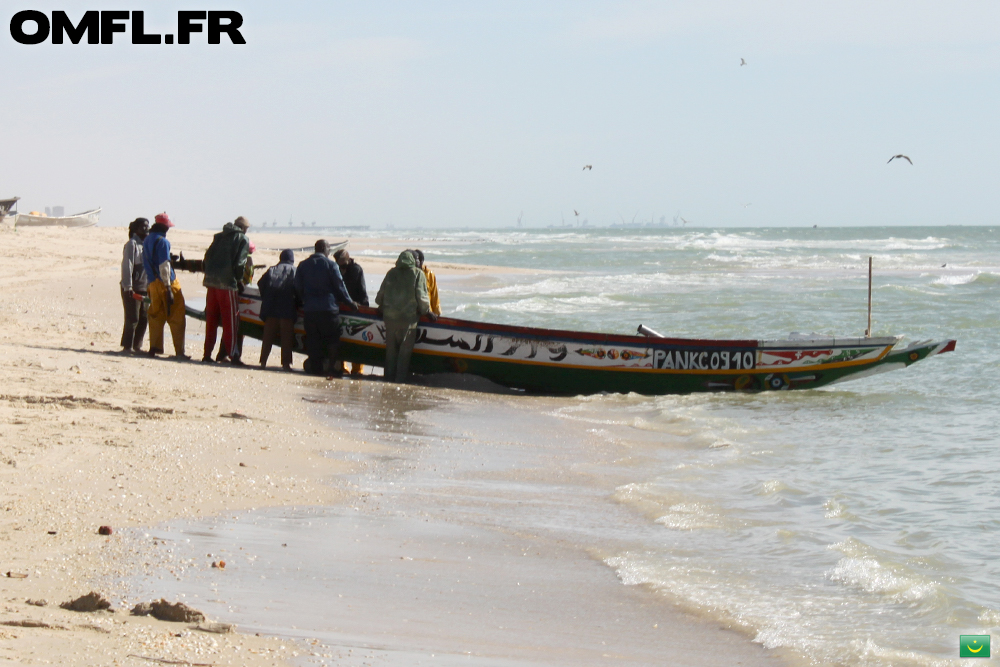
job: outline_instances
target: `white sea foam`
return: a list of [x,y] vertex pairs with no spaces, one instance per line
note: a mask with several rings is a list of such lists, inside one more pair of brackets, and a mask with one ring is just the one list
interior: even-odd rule
[[977,272],[966,274],[952,274],[939,276],[932,284],[954,286],[968,284],[974,282],[980,274]]
[[978,621],[988,627],[993,628],[1000,627],[1000,611],[994,609],[986,608],[978,615]]
[[937,590],[936,583],[922,581],[916,578],[904,576],[887,567],[874,558],[842,558],[829,575],[830,579],[851,586],[886,597],[894,602],[915,602],[923,599]]
[[824,503],[824,518],[831,519],[850,519],[854,518],[841,502],[835,498],[831,498]]
[[647,585],[695,614],[709,617],[726,624],[751,631],[755,641],[770,649],[789,648],[797,651],[810,663],[820,665],[858,664],[879,665],[887,663],[863,659],[872,653],[871,648],[851,643],[854,632],[830,631],[824,617],[848,614],[841,600],[824,600],[755,586],[748,572],[719,571],[713,563],[684,558],[659,561],[657,555],[649,553],[626,552],[605,560],[625,585]]
[[769,480],[761,483],[760,492],[762,494],[768,496],[776,494],[786,490],[789,488],[785,483],[779,480]]
[[732,525],[708,500],[690,498],[681,493],[663,488],[655,484],[640,483],[624,485],[616,489],[613,497],[619,503],[632,507],[657,523],[673,530],[721,529]]
[[686,502],[669,506],[667,513],[657,518],[655,522],[669,528],[677,530],[691,530],[709,528],[718,528],[722,527],[721,517],[716,513],[712,512],[711,508],[706,504]]
[[905,565],[897,562],[888,562],[885,556],[856,539],[851,538],[829,547],[845,554],[828,574],[830,580],[877,595],[882,596],[894,602],[918,602],[936,594],[940,588],[938,583],[924,578]]

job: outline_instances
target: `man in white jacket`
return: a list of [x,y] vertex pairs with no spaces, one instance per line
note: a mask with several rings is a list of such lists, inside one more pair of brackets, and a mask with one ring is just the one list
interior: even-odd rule
[[147,293],[147,281],[142,259],[142,244],[148,233],[149,227],[148,219],[136,218],[129,226],[129,241],[124,245],[121,269],[121,293],[124,311],[124,324],[121,345],[123,353],[140,352],[147,325],[147,308],[142,298]]

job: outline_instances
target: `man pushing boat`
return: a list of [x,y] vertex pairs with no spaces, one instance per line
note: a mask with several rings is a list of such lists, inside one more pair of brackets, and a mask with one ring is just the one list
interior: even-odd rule
[[411,251],[406,250],[399,255],[394,268],[389,270],[376,297],[379,312],[385,323],[385,354],[384,377],[385,381],[406,382],[409,376],[410,359],[417,336],[417,325],[422,315],[427,315],[432,322],[438,318],[431,310],[425,274],[418,266],[416,258]]
[[343,374],[335,368],[339,359],[340,322],[338,301],[352,311],[357,311],[358,307],[349,295],[337,264],[329,258],[330,248],[326,240],[316,240],[314,254],[299,264],[295,273],[295,285],[303,305],[306,349],[308,356],[305,366],[306,373],[339,377]]
[[186,323],[185,314],[185,302],[181,287],[171,264],[170,243],[166,238],[167,230],[175,225],[164,211],[155,216],[154,224],[143,242],[142,259],[148,282],[148,294],[150,301],[148,309],[148,326],[150,346],[149,355],[154,356],[164,353],[163,333],[164,325],[169,324],[175,353],[174,357],[180,359],[190,359],[184,352]]
[[207,288],[206,301],[206,331],[203,362],[213,362],[212,356],[217,337],[217,329],[221,321],[223,332],[218,361],[229,359],[233,365],[242,365],[238,333],[239,325],[238,298],[245,286],[244,277],[250,245],[246,235],[249,225],[246,217],[240,216],[232,223],[226,223],[222,231],[215,235],[204,257],[204,267],[205,277],[202,284]]

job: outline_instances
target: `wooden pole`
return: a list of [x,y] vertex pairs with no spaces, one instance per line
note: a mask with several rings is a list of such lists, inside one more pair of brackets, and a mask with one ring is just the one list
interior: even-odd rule
[[868,284],[868,325],[865,334],[865,338],[870,338],[872,331],[872,283],[873,263],[873,259],[870,255],[869,259]]

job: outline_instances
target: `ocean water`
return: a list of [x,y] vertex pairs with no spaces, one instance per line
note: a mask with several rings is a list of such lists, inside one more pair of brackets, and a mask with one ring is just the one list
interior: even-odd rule
[[[318,414],[392,449],[394,455],[371,459],[349,483],[379,503],[358,505],[359,516],[418,514],[477,529],[529,533],[585,551],[614,572],[624,586],[643,585],[666,603],[747,633],[753,640],[814,665],[957,665],[959,634],[1000,634],[1000,410],[1000,228],[956,227],[931,228],[542,230],[481,232],[421,232],[406,241],[425,250],[430,265],[456,262],[524,268],[531,272],[439,279],[444,313],[465,319],[631,334],[640,322],[669,336],[778,339],[794,331],[858,336],[866,329],[867,257],[875,258],[873,334],[903,336],[905,341],[956,338],[957,351],[884,375],[812,391],[651,397],[610,395],[564,398],[481,394],[428,387],[392,389],[373,383],[342,383],[316,403]],[[236,538],[262,529],[285,531],[303,521],[343,521],[342,517],[282,512],[220,519],[208,533],[189,525],[168,525],[160,534],[234,536],[212,548],[236,550]],[[217,611],[240,616],[240,592],[203,593],[227,598]],[[288,621],[260,621],[270,630],[290,632]],[[280,550],[264,560],[281,570]],[[272,590],[271,600],[292,593]]]
[[603,230],[584,234],[471,235],[465,244],[440,251],[440,259],[550,268],[567,272],[504,285],[468,287],[450,301],[455,313],[469,318],[629,333],[640,321],[669,336],[777,338],[793,331],[860,335],[866,327],[867,257],[874,257],[873,333],[905,336],[904,340],[957,338],[957,352],[902,371],[817,391],[748,395],[703,395],[651,398],[615,395],[578,398],[558,411],[562,417],[591,424],[608,435],[647,441],[677,435],[688,444],[662,458],[660,468],[616,489],[614,498],[664,529],[654,542],[606,557],[625,584],[648,584],[685,606],[738,622],[765,645],[793,647],[822,664],[924,664],[957,657],[958,634],[1000,632],[1000,476],[1000,227],[901,228],[875,228],[646,231],[633,234]]

